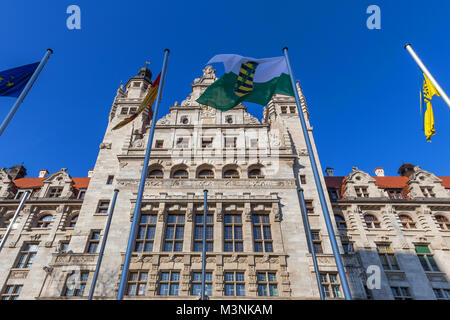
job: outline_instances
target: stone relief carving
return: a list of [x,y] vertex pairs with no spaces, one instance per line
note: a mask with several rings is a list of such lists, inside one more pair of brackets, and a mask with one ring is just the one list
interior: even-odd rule
[[100,149],[111,149],[112,147],[112,143],[101,143],[100,145]]

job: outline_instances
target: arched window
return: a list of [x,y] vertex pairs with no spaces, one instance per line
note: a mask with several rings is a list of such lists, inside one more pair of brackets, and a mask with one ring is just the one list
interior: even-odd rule
[[48,228],[53,219],[53,216],[51,215],[45,215],[41,217],[40,217],[37,222],[36,227],[39,228]]
[[254,168],[249,171],[248,176],[250,178],[264,178],[264,176],[263,176],[260,168]]
[[175,171],[172,176],[173,179],[188,179],[189,175],[187,171],[188,170],[182,169]]
[[239,178],[239,174],[237,170],[233,169],[228,169],[230,170],[226,170],[223,175],[223,178]]
[[403,228],[408,229],[416,229],[416,224],[412,218],[410,216],[406,215],[400,215],[399,217],[402,224]]
[[199,170],[198,177],[199,178],[203,179],[214,178],[214,172],[210,169],[204,169],[200,171]]
[[68,222],[68,227],[73,228],[75,227],[78,219],[78,215],[73,215],[70,219],[69,224]]
[[442,215],[436,215],[435,218],[439,225],[442,230],[450,230],[450,223],[448,219],[444,216]]
[[158,169],[153,169],[155,170],[151,170],[148,175],[148,178],[153,179],[163,179],[163,177],[164,175],[162,170]]
[[347,229],[347,227],[346,223],[345,218],[340,215],[335,215],[335,219],[337,226],[338,229]]
[[364,219],[367,226],[367,228],[372,229],[377,228],[381,228],[381,224],[380,223],[374,215],[373,215],[368,214],[364,216]]

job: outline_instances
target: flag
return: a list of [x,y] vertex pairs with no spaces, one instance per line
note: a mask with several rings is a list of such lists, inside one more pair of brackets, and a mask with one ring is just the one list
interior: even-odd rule
[[[125,119],[115,126],[112,130],[116,130],[123,127],[134,120],[135,119],[148,107],[152,107],[157,95],[158,90],[161,76],[161,72],[156,79],[152,84],[146,96],[135,113],[129,117]],[[150,114],[149,117],[151,121],[153,117],[153,110],[150,110]]]
[[261,59],[257,59],[231,54],[221,54],[212,58],[208,63],[223,63],[225,68],[225,74],[219,79],[207,88],[203,94],[196,101],[203,105],[210,106],[223,111],[229,110],[233,108],[243,101],[251,102],[262,105],[267,105],[274,94],[281,94],[290,96],[294,96],[294,92],[292,86],[285,57],[278,57]]
[[431,82],[425,74],[423,74],[424,78],[423,85],[423,98],[426,104],[427,108],[425,112],[424,121],[424,128],[427,141],[431,143],[431,137],[436,133],[434,125],[434,118],[432,106],[431,101],[434,95],[440,96],[433,84]]
[[0,72],[0,96],[19,97],[22,91],[34,73],[36,69],[39,65],[39,62],[30,64]]

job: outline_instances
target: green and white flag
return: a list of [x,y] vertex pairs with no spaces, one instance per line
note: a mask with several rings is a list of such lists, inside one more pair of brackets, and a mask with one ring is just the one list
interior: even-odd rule
[[265,106],[270,100],[274,94],[278,94],[294,96],[294,92],[292,86],[285,58],[283,56],[271,58],[257,59],[231,54],[221,54],[212,58],[208,63],[223,63],[225,68],[225,74],[206,89],[202,96],[197,99],[197,103],[225,111],[230,110],[243,101],[251,102]]

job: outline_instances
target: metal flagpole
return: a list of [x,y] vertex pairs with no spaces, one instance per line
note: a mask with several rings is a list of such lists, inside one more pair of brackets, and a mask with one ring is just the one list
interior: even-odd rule
[[0,126],[0,136],[1,136],[11,120],[23,101],[33,85],[43,68],[53,52],[53,49],[47,49],[47,52],[34,72],[32,76],[22,91],[20,95],[13,106],[4,120]]
[[445,92],[429,71],[415,52],[412,47],[410,43],[406,44],[404,48],[408,51],[419,67],[428,78],[434,86],[440,95],[448,106],[450,109],[450,100],[446,93]]
[[291,80],[292,87],[294,91],[300,121],[304,136],[312,168],[317,189],[329,236],[338,271],[346,300],[352,300],[350,291],[343,264],[332,223],[325,198],[315,158],[309,136],[309,133],[306,124],[301,106],[300,100],[296,86],[295,81],[288,54],[288,49],[286,46],[283,50]]
[[202,279],[201,296],[201,300],[205,300],[205,284],[206,270],[205,272],[206,264],[206,231],[207,225],[206,221],[207,217],[207,200],[208,190],[204,190],[204,203],[203,224],[203,234],[202,261]]
[[104,251],[106,244],[107,239],[114,210],[117,197],[119,190],[115,189],[107,221],[105,229],[104,235],[101,246],[97,263],[90,290],[88,300],[92,300],[94,293],[98,276],[102,261]]
[[122,300],[123,298],[128,276],[129,266],[138,224],[142,202],[142,198],[146,180],[151,151],[151,148],[153,140],[155,127],[157,120],[158,111],[165,81],[168,61],[170,50],[165,48],[165,52],[160,85],[158,89],[157,99],[155,103],[155,110],[149,135],[145,157],[142,172],[135,208],[133,218],[133,220],[129,236],[125,258],[118,291],[117,300]]
[[316,254],[313,242],[312,237],[309,221],[306,210],[306,206],[304,197],[303,190],[304,189],[300,188],[298,190],[300,197],[301,212],[302,212],[304,222],[307,236],[307,240],[309,245],[313,261],[314,269],[316,274],[316,278],[318,286],[318,288],[321,300],[324,300],[324,296],[321,283],[319,270],[317,260]]
[[1,243],[0,244],[0,253],[10,233],[12,229],[12,228],[24,205],[24,204],[28,199],[30,195],[30,191],[26,191],[14,215],[12,219],[11,219],[6,232],[2,239]]

